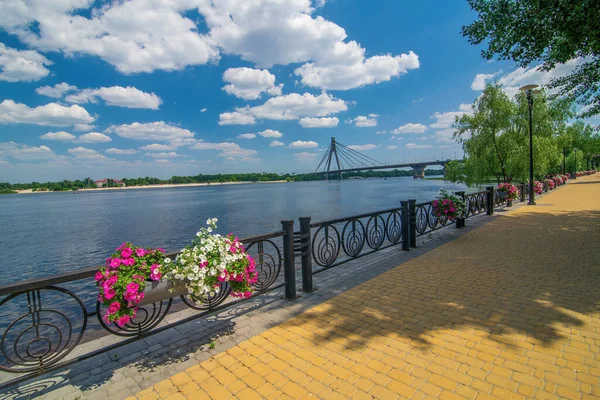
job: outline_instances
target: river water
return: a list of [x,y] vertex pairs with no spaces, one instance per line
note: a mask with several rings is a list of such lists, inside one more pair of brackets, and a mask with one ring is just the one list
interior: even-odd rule
[[129,241],[143,247],[163,247],[167,251],[179,249],[188,243],[209,217],[219,218],[219,233],[233,232],[240,237],[280,230],[280,220],[311,216],[314,222],[398,207],[401,200],[428,201],[435,197],[439,188],[464,191],[464,186],[437,180],[416,180],[408,177],[400,178],[256,184],[218,185],[156,189],[141,189],[83,192],[22,194],[0,196],[0,268],[3,284],[30,278],[46,276],[83,267],[98,265],[122,242]]

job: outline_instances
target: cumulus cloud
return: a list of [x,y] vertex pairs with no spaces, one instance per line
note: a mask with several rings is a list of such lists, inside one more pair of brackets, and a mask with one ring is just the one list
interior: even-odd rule
[[64,94],[68,92],[77,90],[77,86],[70,85],[64,82],[51,86],[44,86],[36,88],[35,92],[41,95],[54,98],[62,98]]
[[87,124],[75,124],[73,128],[73,130],[78,131],[89,131],[95,128],[96,127],[95,125]]
[[74,94],[69,95],[65,99],[67,102],[80,104],[91,103],[97,103],[99,98],[104,100],[107,105],[131,108],[143,108],[157,110],[163,102],[157,94],[144,92],[134,87],[129,87],[113,86],[111,87],[103,87],[95,89],[84,89]]
[[467,114],[472,114],[473,112],[472,105],[463,103],[459,105],[459,111],[454,111],[439,113],[441,112],[436,112],[429,118],[436,119],[435,123],[428,125],[432,128],[440,129],[451,128],[455,121],[455,118]]
[[399,147],[395,145],[392,145],[385,147],[389,150],[394,150],[398,148]]
[[32,81],[36,81],[48,75],[50,71],[45,67],[53,63],[37,51],[29,50],[19,50],[8,47],[0,42],[0,80],[11,82]]
[[99,132],[89,132],[91,133],[84,134],[75,139],[74,142],[81,143],[104,143],[112,141],[111,137]]
[[44,140],[61,141],[71,141],[75,139],[76,137],[75,135],[62,131],[58,131],[60,132],[49,132],[40,136],[40,138]]
[[408,123],[395,129],[390,133],[394,134],[409,133],[414,133],[419,134],[423,133],[427,130],[427,126],[424,125],[419,123],[413,124],[415,123]]
[[284,135],[282,133],[276,130],[275,130],[268,129],[261,132],[258,132],[258,136],[259,135],[266,138],[280,138]]
[[243,67],[241,68],[230,68],[225,71],[223,75],[223,80],[229,84],[222,87],[227,93],[246,100],[254,100],[260,98],[263,93],[274,96],[281,95],[283,84],[275,85],[275,76],[265,69],[262,70]]
[[172,158],[180,156],[175,152],[160,152],[158,153],[145,153],[145,156],[153,158],[162,159]]
[[237,136],[237,138],[242,139],[252,139],[256,138],[256,134],[252,133],[245,133]]
[[374,144],[365,144],[363,145],[352,145],[346,146],[349,148],[353,150],[359,151],[363,151],[372,150],[378,147]]
[[326,117],[320,118],[304,117],[299,120],[300,125],[304,128],[328,128],[337,127],[339,123],[339,119],[336,117]]
[[132,149],[125,149],[111,148],[104,151],[109,154],[124,155],[130,155],[137,154],[138,152],[138,150]]
[[24,104],[14,102],[13,100],[4,100],[0,105],[0,124],[9,124],[13,123],[32,124],[46,126],[68,126],[76,124],[94,122],[95,118],[88,113],[83,107],[77,105],[65,106],[55,103],[51,103],[41,106],[31,108]]
[[252,125],[256,123],[255,118],[248,110],[242,109],[238,109],[238,111],[220,113],[218,125]]
[[414,143],[407,143],[405,147],[409,149],[427,149],[435,147],[432,145],[422,145]]
[[171,144],[169,145],[162,144],[158,144],[154,143],[155,144],[151,144],[140,147],[141,150],[148,151],[169,151],[173,150],[177,147]]
[[72,155],[77,159],[88,160],[104,160],[107,158],[101,154],[94,150],[82,147],[77,147],[68,150],[67,152]]
[[274,140],[276,141],[272,141],[269,146],[271,147],[275,147],[284,146],[284,143],[280,141]]
[[347,120],[346,122],[349,123],[354,123],[356,127],[372,127],[377,126],[378,120],[377,122],[377,117],[379,117],[375,114],[369,114],[369,116],[357,116],[356,118]]
[[207,110],[207,108],[203,108],[199,111],[202,113],[206,112]]
[[135,122],[131,124],[117,125],[113,125],[108,128],[108,131],[116,133],[120,137],[137,140],[170,141],[189,139],[194,138],[194,133],[188,130],[172,125],[166,123],[162,121],[157,121],[159,122],[143,123]]
[[14,142],[7,142],[5,143],[0,143],[0,155],[13,158],[20,161],[39,161],[48,160],[56,158],[55,153],[47,146],[43,145],[38,147],[22,144],[18,144]]
[[318,155],[317,153],[307,152],[301,152],[299,153],[294,153],[294,157],[300,162],[311,162],[315,160]]
[[313,141],[293,141],[289,146],[289,148],[314,148],[318,147],[318,143]]
[[216,143],[204,142],[199,142],[190,147],[191,149],[204,150],[215,150],[220,151],[219,155],[223,157],[249,157],[257,154],[257,150],[245,149],[235,143],[229,142]]
[[498,72],[490,74],[477,74],[473,81],[471,85],[471,89],[475,91],[480,91],[485,89],[487,82],[487,81],[491,80],[494,76],[498,75],[501,71],[498,71]]

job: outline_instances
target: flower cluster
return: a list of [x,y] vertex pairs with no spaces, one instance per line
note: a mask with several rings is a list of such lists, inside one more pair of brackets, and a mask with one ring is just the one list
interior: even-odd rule
[[507,182],[504,183],[500,184],[497,189],[500,192],[505,193],[507,202],[508,201],[513,201],[517,199],[519,195],[519,191],[517,187],[511,183]]
[[465,201],[461,197],[448,193],[446,189],[441,189],[439,195],[432,202],[433,209],[431,210],[436,217],[446,217],[451,219],[458,218],[465,218],[467,210]]
[[542,194],[544,188],[544,184],[542,182],[538,181],[534,181],[534,183],[533,190],[535,194],[540,195]]
[[551,179],[550,179],[546,181],[548,186],[549,191],[550,190],[554,189],[555,185],[555,181]]
[[98,300],[108,308],[102,318],[107,323],[115,322],[118,326],[123,326],[136,316],[137,304],[145,297],[143,292],[147,280],[158,280],[162,277],[161,267],[170,260],[164,256],[162,249],[143,248],[134,246],[130,243],[123,243],[106,261],[105,266],[100,268],[95,275],[96,284],[99,290]]
[[208,228],[202,228],[197,234],[192,244],[183,249],[174,262],[170,264],[165,277],[177,283],[183,281],[188,291],[188,298],[198,303],[204,302],[210,297],[220,293],[221,283],[228,282],[232,290],[231,295],[237,297],[250,297],[253,291],[252,284],[256,283],[258,277],[254,260],[247,254],[243,245],[232,233],[226,236],[211,233],[216,227],[217,218],[207,220]]

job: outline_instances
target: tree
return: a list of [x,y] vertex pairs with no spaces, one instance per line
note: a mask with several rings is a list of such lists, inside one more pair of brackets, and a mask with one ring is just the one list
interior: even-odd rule
[[465,163],[465,171],[468,178],[467,183],[482,182],[494,175],[498,181],[510,182],[512,178],[507,169],[507,160],[510,147],[516,145],[504,134],[511,126],[511,120],[514,114],[514,106],[499,84],[495,83],[487,86],[481,95],[474,104],[474,111],[473,115],[466,114],[458,118],[455,124],[456,131],[454,136],[463,146],[465,153],[468,157]]
[[523,68],[535,62],[542,62],[540,69],[546,71],[553,69],[558,63],[565,63],[571,59],[581,58],[581,62],[569,75],[553,78],[547,87],[558,90],[556,95],[575,101],[584,107],[581,117],[589,117],[600,113],[600,0],[467,0],[471,8],[478,13],[478,20],[462,28],[461,34],[469,39],[470,43],[476,45],[486,42],[488,47],[482,51],[482,56],[487,59],[513,60]]

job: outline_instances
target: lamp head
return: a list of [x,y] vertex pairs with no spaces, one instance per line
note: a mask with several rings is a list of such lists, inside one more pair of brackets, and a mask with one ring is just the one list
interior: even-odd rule
[[520,88],[519,90],[524,91],[530,91],[539,87],[539,85],[531,84],[532,85],[527,85]]

